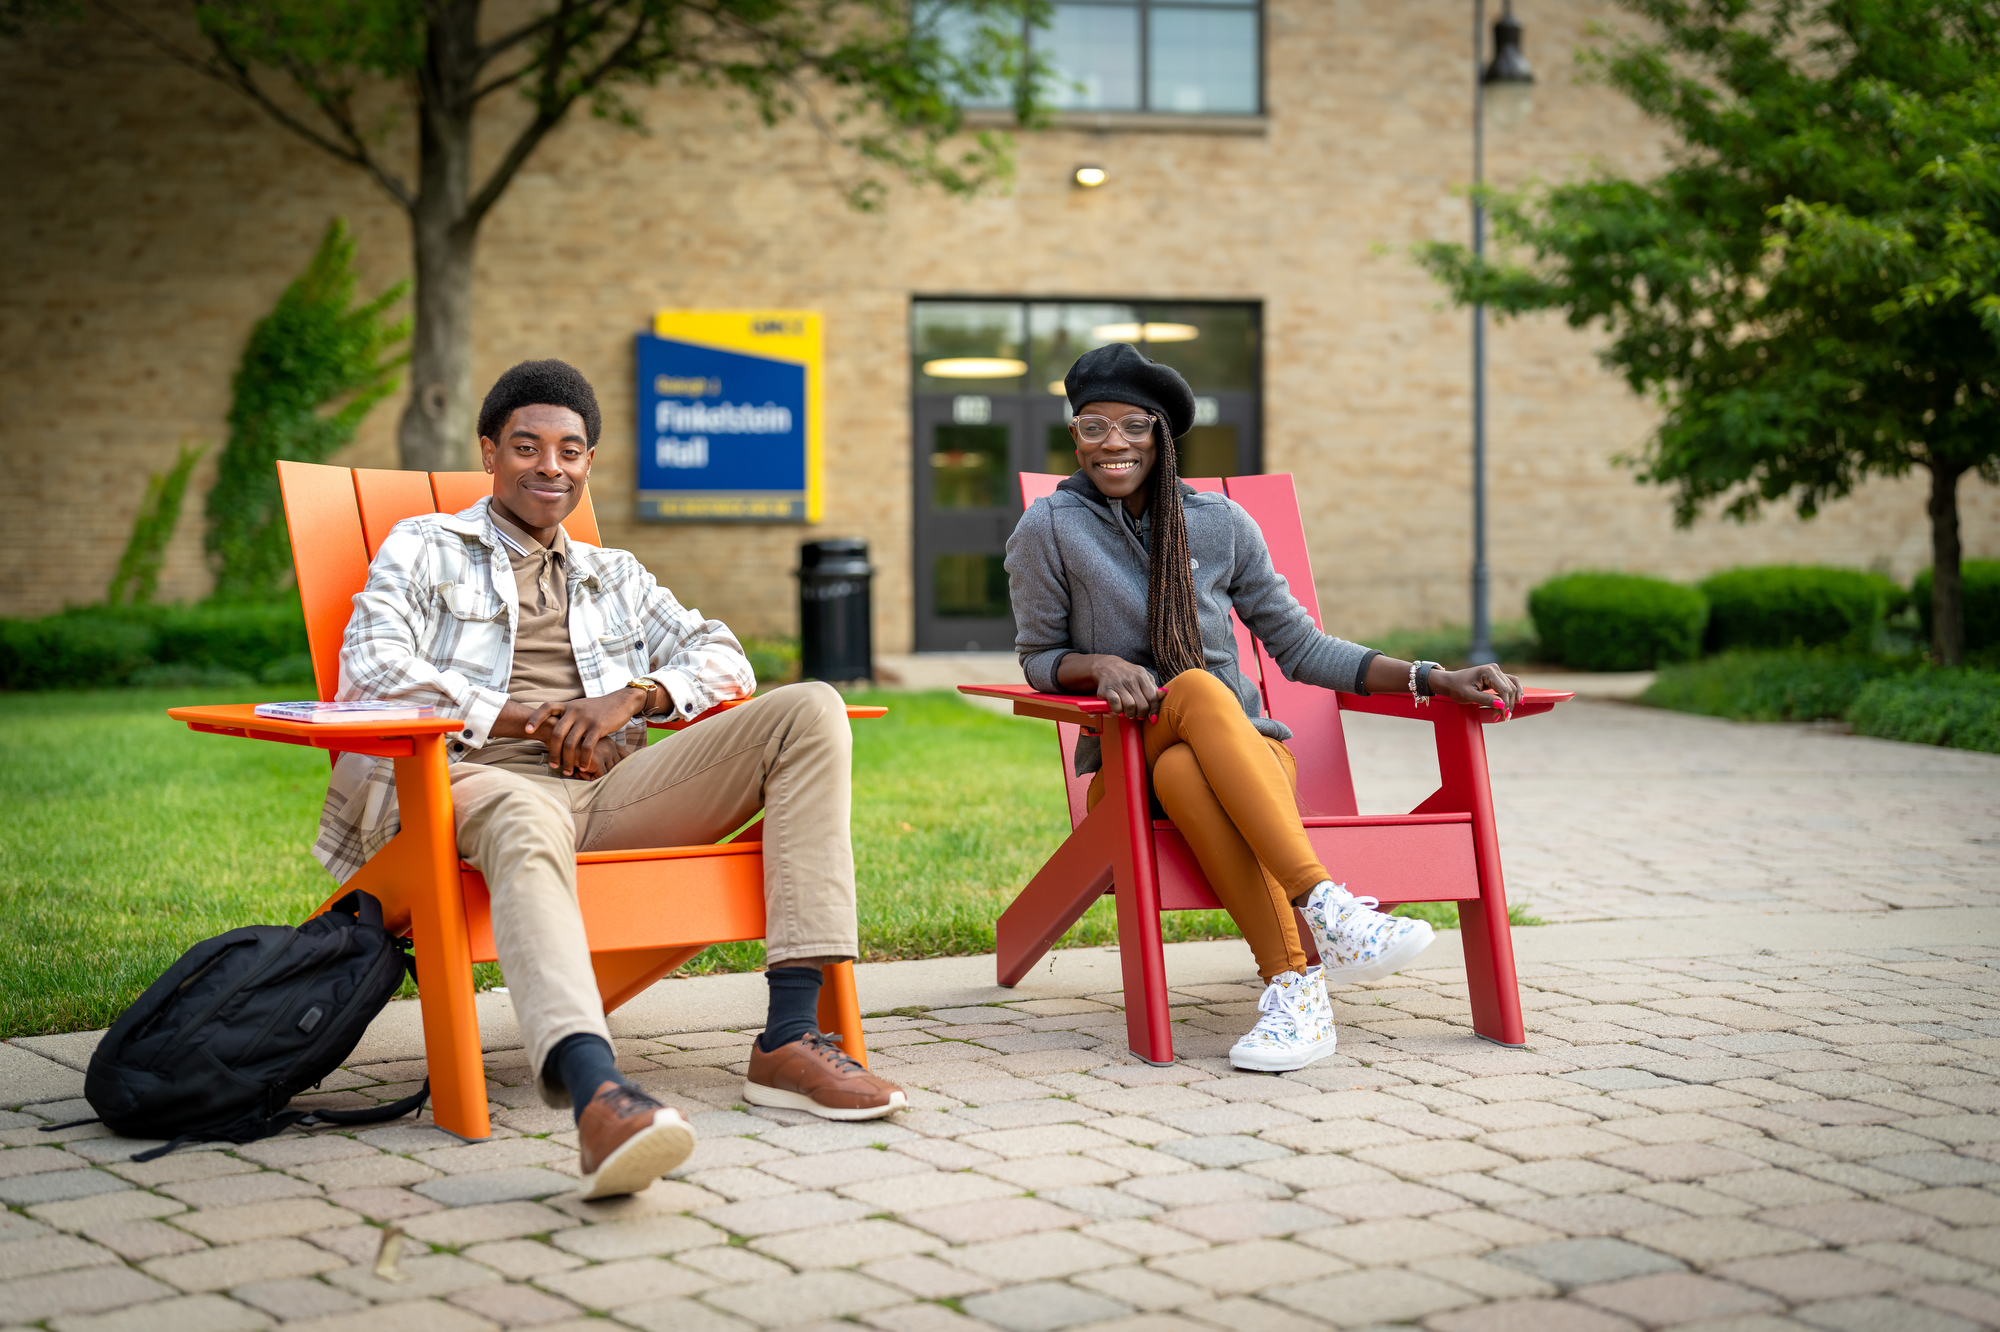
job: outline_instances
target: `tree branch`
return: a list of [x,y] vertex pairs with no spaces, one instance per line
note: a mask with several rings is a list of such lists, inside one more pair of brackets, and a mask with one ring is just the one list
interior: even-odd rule
[[[564,24],[557,26],[540,63],[541,81],[535,118],[525,127],[466,207],[461,225],[475,228],[508,187],[517,172],[547,135],[560,123],[577,98],[599,86],[606,77],[624,66],[645,35],[648,24],[643,17],[635,21],[631,29],[603,60],[569,90],[562,89],[561,76],[573,49],[581,43],[575,37],[587,40],[608,26],[608,8],[597,14],[584,33],[573,35]],[[565,0],[559,17],[569,18],[580,8]]]
[[215,60],[204,59],[180,47],[108,0],[95,0],[98,8],[174,61],[245,96],[282,127],[337,159],[364,170],[406,211],[413,209],[415,203],[403,182],[376,161],[350,123],[331,112],[325,102],[315,99],[315,108],[338,128],[347,143],[333,140],[273,100],[255,80],[248,68],[217,36],[208,37],[215,50]]
[[[524,24],[480,47],[475,56],[478,65],[482,67],[504,53],[544,32],[563,18],[567,11],[566,7]],[[536,67],[531,63],[527,68]]]

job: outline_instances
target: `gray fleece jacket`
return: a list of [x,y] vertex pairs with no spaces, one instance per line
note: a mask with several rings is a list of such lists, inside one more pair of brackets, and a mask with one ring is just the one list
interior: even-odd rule
[[[1055,676],[1060,659],[1072,652],[1114,655],[1155,671],[1147,629],[1150,513],[1135,522],[1123,505],[1108,500],[1079,472],[1060,484],[1056,493],[1031,505],[1007,543],[1006,566],[1017,629],[1017,652],[1027,680],[1039,692],[1064,693]],[[1262,533],[1243,507],[1222,495],[1196,492],[1183,484],[1183,500],[1206,668],[1231,687],[1259,732],[1280,740],[1291,738],[1290,728],[1262,714],[1259,688],[1238,669],[1236,647],[1228,616],[1232,607],[1289,679],[1365,695],[1366,668],[1378,652],[1320,632],[1274,568]],[[1093,772],[1102,765],[1098,741],[1085,736],[1077,749],[1077,773]]]

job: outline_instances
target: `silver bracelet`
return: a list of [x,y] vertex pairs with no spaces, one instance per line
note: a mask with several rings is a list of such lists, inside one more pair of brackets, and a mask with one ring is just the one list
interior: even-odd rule
[[[1411,664],[1409,676],[1409,691],[1416,706],[1426,706],[1432,697],[1430,692],[1418,693],[1419,672],[1425,668],[1437,669],[1439,663],[1432,661],[1416,661]],[[1428,676],[1426,671],[1425,682],[1428,685]]]

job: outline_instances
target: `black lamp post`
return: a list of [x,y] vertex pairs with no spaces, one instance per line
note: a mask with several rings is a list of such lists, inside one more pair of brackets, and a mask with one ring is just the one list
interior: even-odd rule
[[[1485,215],[1477,190],[1483,183],[1484,126],[1487,100],[1493,98],[1495,119],[1502,128],[1510,128],[1526,116],[1533,82],[1532,70],[1522,50],[1522,24],[1514,17],[1512,0],[1506,0],[1502,17],[1493,26],[1493,53],[1490,63],[1485,59],[1485,1],[1475,0],[1473,34],[1474,70],[1472,248],[1475,260],[1483,256]],[[1473,410],[1473,534],[1471,664],[1494,662],[1490,617],[1490,577],[1487,556],[1485,311],[1482,304],[1472,306]]]

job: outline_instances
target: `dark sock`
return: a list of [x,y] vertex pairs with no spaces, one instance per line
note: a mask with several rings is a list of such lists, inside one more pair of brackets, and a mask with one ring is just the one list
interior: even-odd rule
[[600,1086],[608,1080],[622,1083],[626,1081],[616,1068],[616,1058],[611,1046],[601,1037],[588,1033],[575,1033],[563,1039],[550,1053],[545,1063],[543,1076],[561,1081],[571,1097],[574,1116],[578,1119]]
[[766,1026],[756,1042],[767,1053],[798,1039],[816,1026],[818,997],[823,976],[816,967],[779,966],[766,971],[769,988],[769,1008]]

